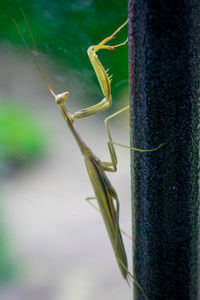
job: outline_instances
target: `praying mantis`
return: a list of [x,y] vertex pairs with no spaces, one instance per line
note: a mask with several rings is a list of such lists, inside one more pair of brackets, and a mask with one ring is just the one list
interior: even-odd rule
[[13,20],[18,30],[40,73],[42,78],[46,84],[49,91],[53,96],[57,105],[83,156],[88,174],[94,191],[95,197],[86,199],[88,200],[95,199],[97,200],[99,210],[101,214],[111,243],[116,260],[123,278],[127,280],[130,275],[134,282],[143,294],[146,300],[147,296],[141,286],[128,270],[128,266],[126,254],[119,224],[119,201],[117,193],[107,176],[106,172],[117,172],[117,158],[114,145],[125,147],[141,152],[154,151],[160,148],[162,144],[156,148],[148,150],[143,150],[126,146],[113,142],[108,124],[108,120],[127,110],[129,105],[105,119],[105,125],[108,136],[108,141],[107,143],[111,161],[107,162],[103,162],[94,154],[81,137],[74,125],[75,120],[83,118],[107,109],[112,106],[111,83],[111,78],[101,63],[96,53],[102,49],[114,50],[115,48],[126,44],[127,40],[119,44],[110,46],[106,44],[127,24],[128,20],[123,23],[115,32],[96,45],[89,47],[87,51],[89,58],[98,79],[104,97],[101,101],[94,105],[78,111],[73,114],[69,112],[65,103],[69,95],[68,91],[59,94],[55,94],[48,79],[40,57],[39,52],[31,32],[28,21],[23,11],[22,12],[34,46],[35,50],[38,54],[38,60],[34,57],[17,24],[13,18]]

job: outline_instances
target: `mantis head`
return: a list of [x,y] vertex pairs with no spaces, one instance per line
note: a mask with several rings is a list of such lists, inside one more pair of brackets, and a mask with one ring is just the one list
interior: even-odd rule
[[61,104],[63,104],[66,100],[69,95],[69,92],[65,92],[63,93],[55,95],[54,93],[55,100],[58,105]]

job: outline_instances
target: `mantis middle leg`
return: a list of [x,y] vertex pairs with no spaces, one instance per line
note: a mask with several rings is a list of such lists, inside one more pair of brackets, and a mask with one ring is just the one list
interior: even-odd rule
[[117,156],[115,151],[114,144],[115,144],[112,139],[110,129],[108,124],[108,120],[116,116],[125,111],[129,108],[129,105],[125,107],[116,112],[105,119],[105,125],[108,136],[109,141],[107,143],[110,155],[111,161],[112,162],[102,162],[102,165],[105,171],[112,172],[116,172],[117,170]]
[[102,165],[105,171],[112,172],[116,172],[117,170],[117,158],[114,146],[115,145],[130,149],[135,151],[142,152],[152,152],[157,150],[164,145],[163,143],[158,146],[158,147],[151,149],[141,149],[124,145],[114,142],[113,142],[110,130],[108,123],[108,120],[112,118],[129,109],[129,105],[121,109],[115,113],[111,115],[105,119],[105,125],[108,136],[109,141],[107,143],[110,155],[111,161],[112,162],[102,162]]

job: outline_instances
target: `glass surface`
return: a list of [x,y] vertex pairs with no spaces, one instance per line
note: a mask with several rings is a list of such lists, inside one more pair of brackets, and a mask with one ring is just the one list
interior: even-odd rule
[[[71,299],[75,300],[122,299],[130,299],[132,292],[120,274],[101,216],[84,199],[94,195],[81,154],[54,101],[46,86],[12,20],[14,18],[32,50],[33,56],[38,60],[38,54],[33,48],[30,37],[21,9],[25,12],[43,64],[55,94],[68,90],[70,94],[66,104],[71,113],[96,103],[102,99],[103,95],[87,55],[87,48],[108,36],[127,19],[127,1],[101,1],[97,0],[73,1],[39,1],[1,1],[0,8],[0,63],[1,67],[0,78],[0,124],[1,128],[0,139],[0,174],[1,178],[0,229],[0,299],[9,300],[21,299],[54,300]],[[81,136],[98,157],[104,161],[110,161],[104,124],[104,118],[126,105],[128,101],[128,84],[127,45],[117,49],[117,53],[105,50],[98,53],[99,59],[113,77],[112,84],[113,106],[110,110],[75,122]],[[120,226],[130,234],[130,221],[129,150],[117,147],[116,151],[119,159],[117,174],[108,175],[120,198]],[[119,118],[109,121],[114,141],[127,145],[129,141],[128,134],[128,113],[123,113]],[[127,39],[127,26],[109,43],[116,44]],[[124,237],[128,257],[130,258],[131,242]]]

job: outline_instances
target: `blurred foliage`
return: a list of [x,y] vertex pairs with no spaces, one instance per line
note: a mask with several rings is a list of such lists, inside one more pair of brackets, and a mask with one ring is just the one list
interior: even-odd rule
[[[60,61],[61,66],[70,70],[74,70],[79,83],[79,87],[82,91],[84,98],[97,99],[102,99],[102,93],[100,89],[94,72],[87,56],[87,49],[89,46],[99,42],[112,33],[127,19],[127,0],[72,0],[58,1],[50,0],[46,1],[42,0],[28,0],[24,1],[20,0],[8,1],[1,1],[0,8],[1,15],[0,22],[0,41],[10,41],[15,45],[26,48],[12,20],[13,17],[19,26],[29,44],[32,48],[30,37],[20,9],[24,10],[28,20],[38,48],[41,52],[51,56]],[[110,68],[109,74],[113,74],[112,89],[112,93],[115,98],[122,88],[128,88],[128,51],[126,46],[117,49],[117,54],[111,51],[100,50],[98,54],[105,68]],[[110,44],[116,44],[124,41],[127,37],[127,27],[125,27]],[[90,87],[96,83],[94,90]],[[65,88],[70,89],[70,87]]]
[[35,120],[26,112],[24,108],[19,106],[19,103],[17,106],[13,104],[11,100],[5,99],[4,100],[0,99],[0,129],[1,127],[0,136],[0,170],[1,174],[4,170],[3,168],[7,162],[15,164],[26,162],[34,159],[39,157],[44,152],[45,146],[45,141],[44,136],[41,131]]
[[[13,103],[12,99],[0,99],[0,129],[1,127],[0,136],[0,175],[3,175],[17,166],[22,165],[39,157],[44,153],[45,147],[45,140],[40,128],[30,114],[22,107]],[[7,233],[4,227],[2,208],[0,204],[0,279],[0,285],[16,278],[19,274],[18,266],[15,262],[11,254],[11,248],[7,241]]]
[[[2,229],[2,227],[0,227],[0,285],[5,283],[18,277],[19,275],[18,265],[15,263],[13,258],[10,252],[10,245],[8,245],[7,240],[7,236],[5,236],[5,232]],[[1,214],[1,218],[2,220],[2,216]]]

